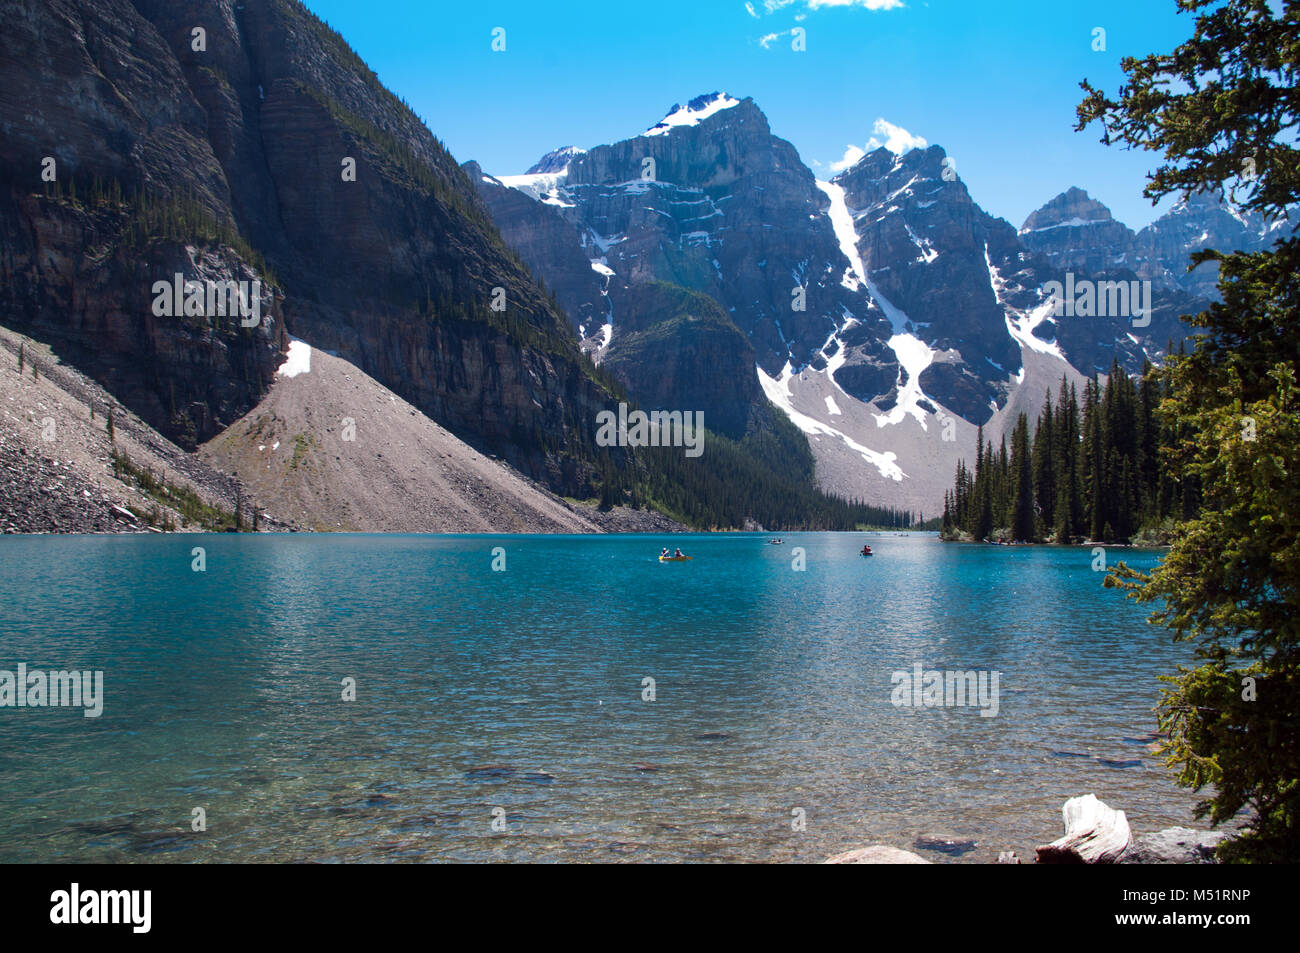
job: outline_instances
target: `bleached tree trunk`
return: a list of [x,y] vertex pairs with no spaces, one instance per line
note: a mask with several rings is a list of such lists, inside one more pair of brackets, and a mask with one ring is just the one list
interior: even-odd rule
[[1061,864],[1103,864],[1116,862],[1128,846],[1132,837],[1125,813],[1108,807],[1093,794],[1068,799],[1062,808],[1066,831],[1064,836],[1046,845],[1036,848],[1037,863]]

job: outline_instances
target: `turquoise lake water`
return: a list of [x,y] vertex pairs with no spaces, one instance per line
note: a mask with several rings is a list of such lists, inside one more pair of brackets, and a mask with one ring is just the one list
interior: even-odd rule
[[[919,836],[977,842],[961,856],[919,850],[934,861],[987,861],[1006,848],[1032,858],[1032,847],[1060,835],[1062,801],[1087,792],[1126,812],[1136,833],[1191,822],[1192,793],[1178,789],[1148,749],[1158,680],[1191,654],[1144,621],[1147,610],[1102,587],[1088,549],[943,545],[927,534],[788,534],[780,547],[757,535],[637,536],[226,535],[0,537],[0,588],[4,608],[0,668],[103,670],[105,709],[98,719],[69,708],[0,708],[0,861],[200,862],[249,861],[813,861],[874,841],[910,848]],[[983,718],[976,707],[898,707],[891,702],[893,672],[924,669],[999,671],[999,713]],[[1156,552],[1112,550],[1109,557],[1149,568]],[[695,561],[660,565],[662,545],[681,546]],[[206,548],[206,573],[192,572],[192,547]],[[504,547],[506,572],[492,572],[493,547]],[[191,831],[194,808],[205,811],[207,831]],[[792,569],[795,546],[805,549],[806,571]],[[342,700],[345,678],[356,679],[356,700]],[[643,679],[654,678],[654,701],[643,700]]]

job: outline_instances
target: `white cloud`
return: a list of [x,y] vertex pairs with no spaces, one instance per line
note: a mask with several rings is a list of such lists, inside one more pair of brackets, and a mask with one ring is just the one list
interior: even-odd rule
[[841,160],[830,163],[830,169],[834,172],[839,172],[845,170],[853,165],[866,154],[865,150],[855,145],[849,144]]
[[[874,135],[867,141],[866,152],[883,147],[899,155],[916,148],[923,148],[928,145],[927,140],[922,137],[913,135],[909,131],[882,118],[878,118],[873,125]],[[876,136],[885,136],[883,142]]]
[[770,33],[760,38],[759,41],[760,45],[765,49],[769,48],[771,44],[777,40],[782,34],[778,33]]
[[[828,7],[856,7],[873,11],[880,11],[904,8],[903,0],[764,0],[764,7],[767,13],[772,13],[797,3],[801,3],[809,9],[815,10]],[[747,2],[746,7],[753,13],[752,4]]]
[[898,9],[904,6],[902,0],[806,0],[808,6],[812,9],[818,9],[824,7],[860,7],[871,11]]
[[831,171],[837,173],[849,168],[870,152],[883,147],[899,155],[915,148],[923,148],[928,145],[927,140],[922,137],[913,135],[909,131],[882,118],[878,118],[873,125],[874,135],[869,138],[864,148],[850,143],[841,159],[828,164]]
[[747,11],[752,17],[757,18],[760,16],[756,10],[752,2],[746,1],[744,5]]

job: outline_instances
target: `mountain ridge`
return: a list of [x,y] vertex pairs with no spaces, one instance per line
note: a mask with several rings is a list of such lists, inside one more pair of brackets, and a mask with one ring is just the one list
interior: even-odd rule
[[[533,204],[516,204],[505,222],[503,194],[484,195],[508,243],[522,250],[538,211],[569,224],[600,286],[594,293],[573,252],[561,269],[557,244],[528,260],[535,273],[562,284],[584,318],[574,324],[598,359],[620,367],[620,303],[654,281],[667,281],[709,296],[732,318],[753,347],[764,396],[806,433],[818,462],[819,485],[936,512],[943,491],[933,472],[954,467],[958,456],[973,457],[975,430],[985,424],[999,440],[1010,406],[1036,408],[1063,376],[1072,380],[1107,371],[1114,357],[1132,374],[1189,333],[1177,316],[1203,309],[1204,301],[1175,283],[1153,283],[1150,313],[1086,317],[1051,313],[1045,287],[1066,277],[1046,246],[978,206],[938,144],[897,154],[877,147],[827,181],[818,180],[789,143],[776,136],[753,99],[714,93],[695,97],[640,135],[592,147],[549,175],[483,177],[478,187],[513,189]],[[1029,227],[1085,219],[1063,207],[1073,202],[1112,231],[1126,228],[1080,190],[1061,199],[1061,215],[1041,209]],[[1124,263],[1094,253],[1076,278],[1105,287],[1142,278]],[[1032,402],[1012,399],[1025,386],[1037,392]]]

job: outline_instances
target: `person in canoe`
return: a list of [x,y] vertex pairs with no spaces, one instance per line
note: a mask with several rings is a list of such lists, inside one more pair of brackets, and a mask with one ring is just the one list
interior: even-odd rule
[[865,556],[869,556],[873,555],[870,546],[864,544],[862,549],[860,555]]
[[674,558],[684,558],[684,555],[680,549],[681,548],[676,548],[674,555]]
[[669,549],[666,547],[662,549],[660,556],[661,558],[665,558],[669,556]]

